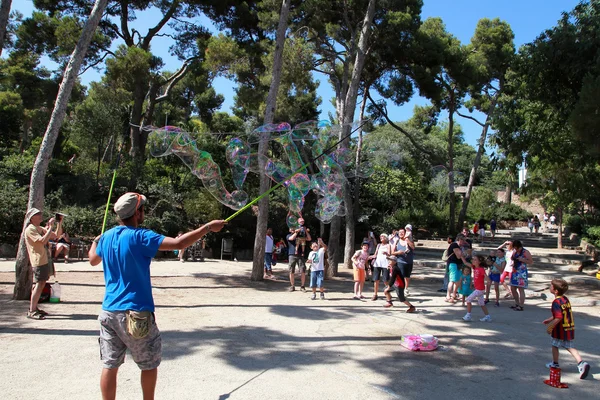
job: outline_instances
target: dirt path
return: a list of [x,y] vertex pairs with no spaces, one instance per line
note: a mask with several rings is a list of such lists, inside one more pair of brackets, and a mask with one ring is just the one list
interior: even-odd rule
[[[461,320],[465,310],[461,306],[445,304],[433,271],[417,271],[410,299],[418,308],[417,314],[406,314],[404,305],[384,310],[382,301],[351,301],[352,284],[349,274],[327,282],[327,301],[311,301],[307,292],[288,293],[284,265],[279,264],[275,271],[282,281],[253,283],[248,280],[250,263],[215,262],[181,264],[173,261],[152,263],[157,320],[163,336],[163,362],[159,370],[157,399],[355,399],[448,398],[469,398],[474,396],[497,399],[547,399],[562,393],[541,383],[549,374],[543,365],[550,360],[549,338],[540,322],[549,315],[550,298],[543,300],[542,292],[528,300],[525,312],[512,312],[505,301],[500,308],[490,307],[493,323],[478,322],[482,310],[474,308],[474,322],[466,323]],[[0,377],[3,399],[28,399],[42,396],[46,399],[98,399],[100,366],[97,340],[98,324],[96,320],[104,290],[102,273],[86,263],[75,263],[59,275],[63,293],[61,304],[44,304],[52,316],[43,322],[25,319],[27,303],[10,300],[14,276],[13,272],[0,272],[0,346],[3,362]],[[599,297],[597,291],[573,294],[577,336],[577,345],[596,375],[600,364],[597,341],[600,325],[600,307],[579,300]],[[599,385],[592,375],[585,381],[579,381],[573,360],[562,352],[563,381],[570,384],[569,396],[578,399],[596,399]],[[406,333],[430,333],[438,336],[443,347],[433,353],[414,353],[399,347],[399,338]],[[129,357],[119,373],[118,399],[140,399],[139,371]]]

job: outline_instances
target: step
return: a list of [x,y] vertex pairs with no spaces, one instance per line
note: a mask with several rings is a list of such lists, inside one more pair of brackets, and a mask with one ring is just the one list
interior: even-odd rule
[[[590,259],[590,257],[584,254],[572,253],[551,253],[538,249],[529,249],[535,262],[537,263],[560,264],[581,264],[582,262]],[[414,254],[415,260],[423,259],[440,260],[445,248],[434,248],[420,247],[415,250]],[[486,256],[493,248],[483,249],[476,247],[475,246],[474,253],[483,252]]]

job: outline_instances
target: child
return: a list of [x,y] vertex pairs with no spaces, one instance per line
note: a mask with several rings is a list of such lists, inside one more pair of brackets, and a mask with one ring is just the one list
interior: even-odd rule
[[488,270],[490,282],[486,286],[486,298],[485,303],[487,304],[489,301],[489,297],[492,284],[494,285],[496,301],[494,306],[499,307],[499,285],[501,274],[503,273],[506,263],[504,257],[504,249],[500,249],[496,251],[495,258],[490,266]]
[[308,257],[307,263],[310,263],[311,269],[310,282],[310,286],[312,289],[312,295],[311,300],[316,300],[316,288],[318,287],[320,291],[320,299],[325,300],[323,284],[324,276],[324,268],[325,252],[327,247],[320,237],[318,241],[311,244],[311,251]]
[[505,260],[506,262],[504,270],[500,277],[500,281],[507,292],[503,298],[508,299],[512,297],[511,291],[508,287],[507,283],[505,283],[506,278],[510,282],[513,270],[513,266],[514,262],[512,256],[514,252],[513,243],[512,241],[506,241],[496,249],[498,250],[503,250],[504,247],[507,246],[507,250],[505,253]]
[[551,343],[552,349],[553,362],[546,364],[547,368],[559,368],[558,359],[559,361],[559,348],[564,347],[574,357],[578,364],[578,368],[580,375],[580,379],[585,379],[589,373],[590,367],[588,363],[582,361],[580,354],[574,347],[574,321],[569,299],[564,295],[568,289],[568,283],[562,279],[554,279],[551,281],[550,292],[556,296],[551,307],[552,316],[542,322],[548,326],[547,331],[552,337]]
[[416,309],[405,297],[404,293],[405,285],[405,279],[402,273],[402,269],[398,266],[396,261],[396,257],[390,256],[386,258],[388,258],[388,267],[391,271],[391,275],[390,280],[386,283],[386,287],[384,291],[387,301],[384,307],[389,308],[393,306],[391,292],[395,288],[398,299],[409,307],[406,313],[414,313]]
[[363,242],[360,250],[359,250],[352,256],[352,260],[354,271],[354,299],[360,300],[365,298],[362,294],[366,276],[366,265],[368,261],[369,255],[369,242]]
[[473,292],[473,287],[471,277],[471,268],[467,266],[463,266],[462,273],[463,273],[459,282],[459,288],[458,293],[462,295],[462,306],[465,306],[465,301],[467,297]]
[[467,306],[467,312],[463,319],[465,321],[471,321],[472,301],[477,300],[485,315],[480,321],[485,322],[491,322],[492,320],[484,301],[485,287],[485,281],[490,279],[486,275],[484,267],[486,258],[480,255],[475,255],[472,259],[472,263],[468,263],[463,256],[463,263],[468,266],[471,266],[473,271],[473,277],[474,291],[466,298]]

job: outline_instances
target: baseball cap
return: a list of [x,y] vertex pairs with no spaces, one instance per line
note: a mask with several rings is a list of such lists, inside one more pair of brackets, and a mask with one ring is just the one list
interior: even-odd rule
[[27,226],[30,222],[31,217],[41,212],[39,209],[35,208],[30,208],[26,213],[25,218],[25,222]]
[[412,226],[411,224],[408,224],[405,226],[405,230],[409,230],[412,231]]
[[135,212],[138,208],[146,203],[146,196],[133,192],[128,192],[121,196],[117,201],[114,206],[114,210],[117,215],[121,220],[126,219],[134,215]]

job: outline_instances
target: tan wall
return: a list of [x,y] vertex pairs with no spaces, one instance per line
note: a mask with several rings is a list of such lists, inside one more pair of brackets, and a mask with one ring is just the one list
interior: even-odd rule
[[[512,203],[519,206],[528,211],[533,215],[538,214],[543,218],[544,208],[540,203],[538,199],[536,199],[530,202],[522,202],[518,194],[512,193]],[[506,191],[497,191],[497,201],[504,202],[505,195]]]

